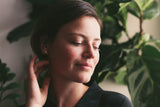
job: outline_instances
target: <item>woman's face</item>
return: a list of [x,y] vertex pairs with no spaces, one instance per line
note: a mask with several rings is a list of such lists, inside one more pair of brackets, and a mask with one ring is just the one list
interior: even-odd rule
[[50,66],[50,70],[53,78],[56,78],[63,79],[67,81],[74,81],[83,83],[87,83],[90,79],[97,64],[99,60],[99,46],[101,42],[100,33],[100,27],[96,19],[92,17],[87,16],[83,16],[83,17],[77,19],[64,25],[59,31],[53,43],[48,47],[48,51]]

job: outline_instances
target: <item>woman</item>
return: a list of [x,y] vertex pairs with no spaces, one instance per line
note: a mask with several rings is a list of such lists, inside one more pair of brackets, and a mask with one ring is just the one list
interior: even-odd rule
[[[94,9],[89,3],[83,1],[77,0],[68,0],[66,1],[62,1],[52,6],[45,10],[43,15],[39,19],[32,35],[31,42],[32,48],[37,56],[34,56],[30,63],[29,67],[29,71],[27,79],[27,90],[26,107],[43,107],[41,106],[50,107],[105,107],[130,107],[132,106],[128,99],[124,96],[118,93],[112,92],[103,91],[94,81],[91,81],[92,85],[88,86],[83,83],[89,83],[90,79],[99,60],[99,46],[101,42],[100,33],[102,28],[102,24],[99,18],[98,18]],[[39,86],[37,80],[40,74],[48,69],[49,76],[45,78],[45,79],[41,88]],[[36,61],[38,57],[41,60]],[[49,95],[48,92],[48,87],[49,89]]]

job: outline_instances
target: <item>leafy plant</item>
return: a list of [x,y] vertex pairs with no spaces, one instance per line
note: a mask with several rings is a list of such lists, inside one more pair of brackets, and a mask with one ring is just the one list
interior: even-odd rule
[[[102,44],[100,47],[101,51],[101,55],[99,63],[96,68],[94,73],[92,79],[95,79],[98,83],[104,80],[105,77],[109,75],[108,71],[109,72],[116,72],[115,80],[120,83],[126,83],[128,86],[133,104],[136,107],[152,107],[154,106],[159,107],[160,103],[158,102],[158,98],[160,98],[160,65],[160,40],[155,40],[151,35],[144,32],[143,29],[143,24],[144,20],[153,18],[159,16],[159,8],[157,0],[84,0],[91,3],[95,7],[97,12],[103,23],[103,28],[101,36],[102,38]],[[7,38],[11,42],[15,41],[30,34],[39,15],[47,5],[54,3],[57,0],[27,0],[32,4],[33,10],[29,16],[31,20],[12,31],[10,33]],[[134,15],[139,21],[139,31],[133,35],[129,35],[126,24],[127,23],[128,13]],[[119,40],[122,36],[125,36],[129,39],[125,42],[121,43]],[[110,40],[112,44],[106,44],[105,41]],[[121,33],[124,32],[124,35]]]
[[16,107],[18,107],[18,102],[17,104],[16,98],[20,97],[19,96],[18,94],[14,93],[9,93],[8,94],[9,90],[13,90],[14,89],[19,88],[19,84],[18,84],[14,82],[9,82],[14,79],[16,75],[15,73],[11,73],[10,70],[6,65],[6,64],[1,62],[1,59],[0,61],[0,104],[5,100],[12,100],[15,106]]

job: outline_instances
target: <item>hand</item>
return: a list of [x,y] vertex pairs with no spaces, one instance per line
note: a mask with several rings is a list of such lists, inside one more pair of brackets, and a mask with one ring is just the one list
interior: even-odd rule
[[36,63],[35,62],[37,58],[37,56],[34,56],[30,62],[29,67],[28,75],[26,80],[27,86],[26,85],[27,89],[27,93],[26,97],[27,95],[26,102],[26,107],[41,107],[45,104],[47,97],[48,93],[48,89],[50,81],[50,78],[48,77],[45,78],[42,85],[42,88],[40,88],[38,82],[38,78],[41,73],[48,68],[48,66],[49,62],[47,61],[40,61]]

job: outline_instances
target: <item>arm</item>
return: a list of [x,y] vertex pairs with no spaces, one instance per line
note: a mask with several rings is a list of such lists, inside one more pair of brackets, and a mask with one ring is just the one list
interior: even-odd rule
[[45,78],[43,82],[42,88],[39,87],[38,80],[39,75],[46,69],[48,68],[48,63],[49,65],[48,61],[40,61],[36,63],[35,62],[37,58],[37,56],[34,56],[30,62],[29,67],[28,75],[26,79],[26,85],[27,89],[26,98],[26,107],[41,107],[45,104],[47,97],[49,84],[50,82],[50,78],[48,77]]

